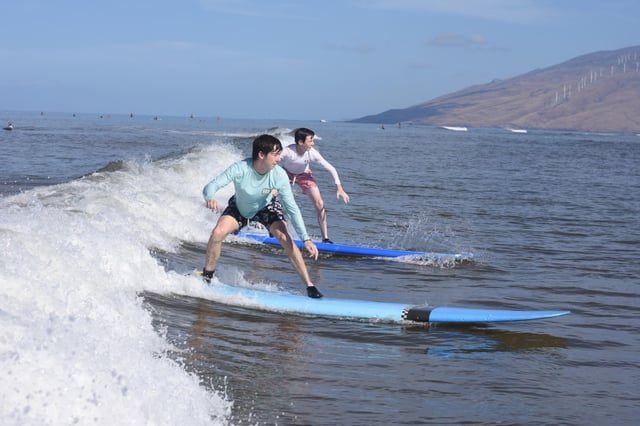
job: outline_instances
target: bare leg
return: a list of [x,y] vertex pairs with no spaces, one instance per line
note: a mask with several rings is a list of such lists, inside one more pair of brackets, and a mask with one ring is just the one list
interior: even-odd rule
[[287,233],[285,222],[277,221],[272,224],[269,229],[269,232],[276,237],[285,251],[292,265],[307,287],[313,287],[314,285],[311,281],[301,252],[294,243],[292,237]]
[[211,271],[215,270],[221,251],[222,242],[229,233],[237,231],[239,228],[238,222],[232,216],[224,215],[219,218],[219,219],[216,225],[212,231],[208,242],[205,267],[206,270]]
[[317,187],[313,187],[308,190],[309,196],[313,203],[316,210],[317,218],[318,223],[320,228],[323,240],[328,238],[328,229],[327,224],[326,211],[324,207],[324,202],[321,196],[320,191]]

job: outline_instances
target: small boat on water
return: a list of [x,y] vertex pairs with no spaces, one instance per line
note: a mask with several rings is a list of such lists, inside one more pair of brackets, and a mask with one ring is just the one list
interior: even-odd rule
[[6,127],[2,128],[5,130],[9,131],[13,130],[13,124],[10,122],[9,122]]
[[461,126],[440,126],[444,129],[452,131],[467,131],[468,129],[467,127]]
[[507,128],[505,129],[513,133],[518,133],[523,134],[527,133],[527,131],[526,129],[512,128]]

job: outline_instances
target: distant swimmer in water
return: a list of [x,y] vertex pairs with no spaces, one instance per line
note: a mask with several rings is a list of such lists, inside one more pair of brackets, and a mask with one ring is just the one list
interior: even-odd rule
[[9,131],[13,130],[13,125],[11,121],[9,121],[6,127],[2,128],[5,130]]

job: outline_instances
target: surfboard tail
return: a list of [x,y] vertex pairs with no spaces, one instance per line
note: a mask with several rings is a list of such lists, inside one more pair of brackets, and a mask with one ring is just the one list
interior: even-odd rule
[[405,308],[402,313],[402,318],[406,320],[435,323],[439,322],[446,323],[485,323],[498,322],[521,321],[550,318],[569,314],[571,311],[526,311],[504,310],[443,307],[418,306]]

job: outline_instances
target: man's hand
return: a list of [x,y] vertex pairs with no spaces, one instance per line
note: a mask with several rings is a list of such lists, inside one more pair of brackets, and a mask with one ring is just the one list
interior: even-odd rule
[[338,184],[337,186],[336,184],[336,198],[338,199],[342,198],[345,204],[348,204],[350,200],[350,198],[348,194],[343,190],[342,185]]
[[213,211],[217,212],[219,210],[217,201],[214,199],[210,199],[205,202],[205,206]]
[[318,258],[319,253],[317,248],[315,244],[312,240],[309,239],[304,241],[304,244],[306,249],[309,254],[309,257],[313,258],[315,260],[319,259]]

